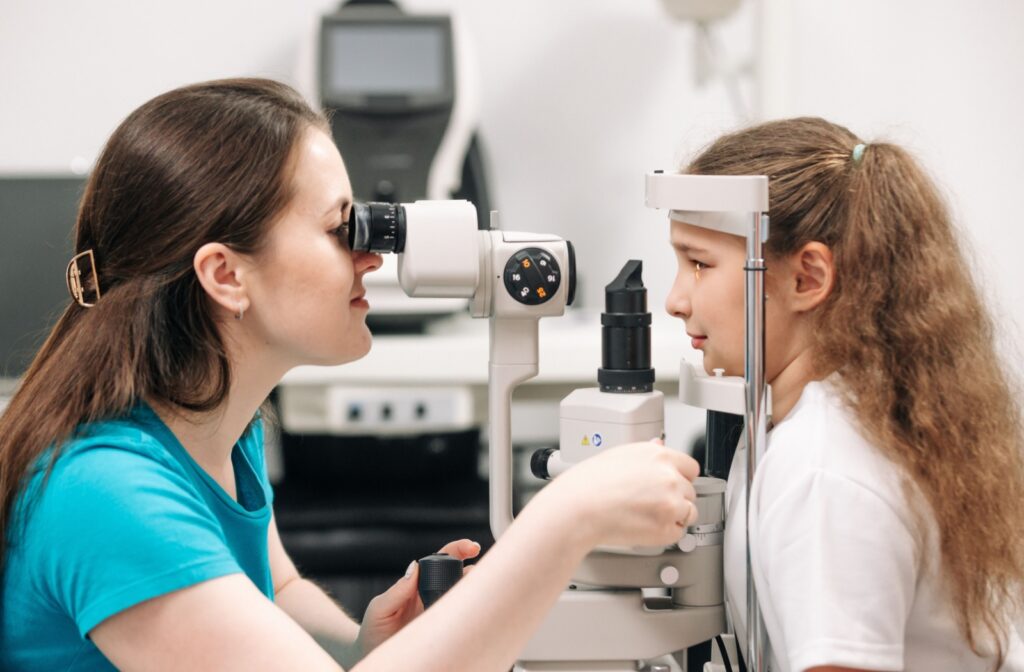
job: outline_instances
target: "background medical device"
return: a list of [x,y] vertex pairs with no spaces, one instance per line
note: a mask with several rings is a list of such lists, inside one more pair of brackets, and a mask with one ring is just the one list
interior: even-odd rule
[[[411,15],[389,0],[351,0],[322,18],[319,32],[318,85],[322,107],[329,113],[332,136],[343,153],[356,200],[398,203],[427,199],[465,199],[477,206],[477,228],[488,229],[491,206],[484,157],[477,128],[479,116],[471,41],[458,20],[449,15]],[[375,330],[420,331],[427,320],[462,310],[466,302],[440,298],[412,303],[400,290],[395,279],[394,259],[386,259],[382,270],[367,277],[368,292],[375,309],[367,318]]]

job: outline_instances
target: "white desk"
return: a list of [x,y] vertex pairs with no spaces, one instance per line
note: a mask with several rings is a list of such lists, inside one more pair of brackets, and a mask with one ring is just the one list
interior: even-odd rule
[[[339,367],[302,366],[286,374],[279,388],[280,395],[297,403],[285,404],[282,420],[288,430],[290,419],[296,420],[295,409],[303,409],[296,428],[302,431],[327,431],[316,419],[328,411],[326,397],[330,389],[377,390],[420,388],[457,388],[468,390],[473,399],[473,420],[482,426],[486,421],[486,388],[488,381],[488,322],[463,316],[434,323],[425,335],[376,336],[370,353],[362,359]],[[519,388],[513,402],[513,442],[558,441],[558,401],[576,387],[595,387],[597,371],[601,364],[601,329],[599,312],[571,312],[563,317],[540,320],[539,375]],[[682,322],[653,311],[651,363],[656,372],[657,387],[666,394],[666,432],[669,445],[688,447],[693,439],[704,432],[705,412],[684,407],[676,400],[680,358],[699,363],[702,354],[691,348]]]

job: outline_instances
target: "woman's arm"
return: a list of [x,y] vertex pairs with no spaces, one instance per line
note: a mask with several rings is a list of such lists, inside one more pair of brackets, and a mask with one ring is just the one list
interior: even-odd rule
[[[401,670],[507,670],[568,582],[575,567],[595,544],[626,545],[671,544],[696,516],[692,480],[698,469],[692,458],[648,443],[611,449],[572,468],[539,493],[477,567],[423,615],[378,647],[355,667],[362,672]],[[102,622],[89,633],[94,642],[118,668],[128,670],[283,670],[336,671],[341,669],[305,630],[266,597],[241,573],[214,579],[138,604]]]
[[434,606],[366,657],[355,669],[362,672],[414,669],[418,671],[467,670],[508,670],[568,583],[574,570],[590,550],[598,543],[632,545],[666,545],[678,540],[683,528],[696,519],[695,494],[691,482],[700,469],[690,457],[649,444],[635,444],[606,452],[577,465],[540,491],[472,572],[450,590]]
[[[355,669],[364,672],[404,669],[429,670],[507,670],[569,582],[573,571],[594,544],[586,526],[568,516],[552,515],[542,507],[528,507],[469,574],[427,611],[367,656]],[[431,655],[427,652],[444,652],[443,656]]]
[[292,619],[265,597],[245,574],[232,574],[200,583],[141,603],[107,619],[91,630],[89,636],[102,653],[120,670],[163,672],[205,669],[228,671],[308,670],[312,672],[336,672],[341,669],[319,645]]
[[[412,564],[405,576],[370,602],[361,625],[352,619],[323,589],[300,575],[284,548],[274,518],[269,524],[268,539],[269,558],[275,593],[275,603],[303,628],[323,648],[340,664],[347,668],[353,666],[367,653],[378,646],[423,611],[416,585],[418,573]],[[480,550],[479,545],[467,539],[449,543],[438,551],[464,561],[476,557]]]
[[350,617],[318,586],[302,577],[283,547],[275,521],[272,517],[269,527],[268,536],[268,552],[276,605],[295,621],[305,631],[336,661],[346,668],[353,666],[361,656],[356,645],[360,625]]

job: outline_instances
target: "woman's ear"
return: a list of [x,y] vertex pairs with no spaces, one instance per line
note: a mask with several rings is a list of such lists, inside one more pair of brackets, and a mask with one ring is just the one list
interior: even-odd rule
[[232,314],[242,314],[248,307],[248,298],[244,282],[246,278],[248,266],[243,256],[221,243],[207,243],[200,247],[193,258],[193,266],[200,283],[210,298]]
[[832,252],[828,246],[819,242],[810,242],[785,259],[784,266],[786,302],[794,312],[803,313],[812,310],[825,301],[833,289],[835,280],[835,270]]

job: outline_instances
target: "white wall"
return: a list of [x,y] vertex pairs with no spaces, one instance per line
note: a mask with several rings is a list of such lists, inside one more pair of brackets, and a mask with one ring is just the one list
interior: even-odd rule
[[[672,276],[672,257],[663,242],[668,232],[661,214],[643,209],[642,173],[653,168],[668,167],[738,121],[720,80],[700,89],[694,82],[695,31],[691,26],[671,23],[656,0],[407,0],[406,8],[422,12],[454,10],[461,12],[476,42],[481,76],[482,130],[489,154],[496,200],[506,228],[555,231],[575,241],[583,269],[583,300],[592,307],[601,304],[601,288],[629,256],[644,257],[653,306],[660,305]],[[1024,3],[1008,0],[973,3],[927,0],[882,1],[762,0],[776,23],[772,35],[787,48],[770,57],[768,108],[777,115],[818,114],[845,124],[868,140],[882,136],[902,142],[918,153],[943,185],[976,249],[980,274],[1014,325],[1024,324],[1024,286],[1015,265],[1024,236],[1011,200],[1024,182],[1024,127],[1017,117],[1024,101]],[[325,0],[179,0],[175,3],[113,0],[97,3],[4,0],[0,19],[0,173],[66,171],[75,156],[91,162],[118,121],[143,100],[179,84],[219,76],[262,75],[300,84],[300,62],[317,16],[336,4]],[[738,61],[751,55],[756,5],[751,0],[718,31],[729,57]],[[1021,326],[1011,326],[1008,334],[1018,340]],[[752,99],[750,81],[743,92]]]
[[1024,186],[1024,129],[1020,112],[1024,107],[1024,3],[1014,0],[992,0],[981,3],[865,0],[844,3],[795,0],[793,28],[794,42],[791,114],[815,114],[843,123],[866,139],[889,138],[904,144],[919,156],[941,186],[972,249],[978,275],[992,299],[1008,346],[1018,349],[1024,333],[1024,277],[1021,271],[1019,250],[1024,246],[1024,229],[1014,201]]

